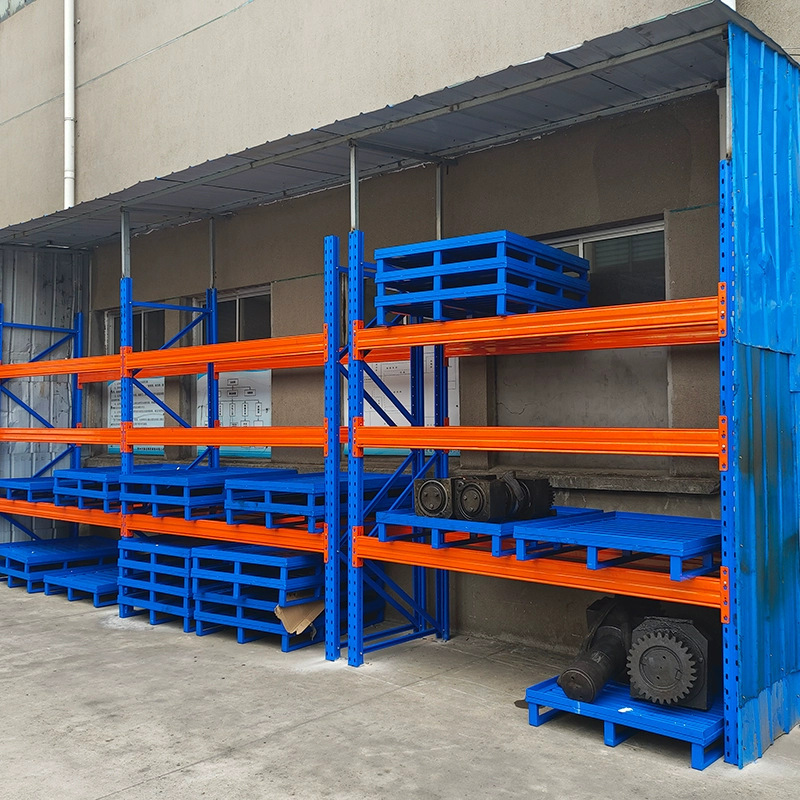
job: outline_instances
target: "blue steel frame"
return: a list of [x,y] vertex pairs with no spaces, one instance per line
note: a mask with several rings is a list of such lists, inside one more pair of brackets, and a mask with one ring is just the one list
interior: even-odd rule
[[[137,371],[126,369],[126,356],[133,351],[133,320],[135,308],[143,308],[178,311],[193,315],[192,319],[171,338],[158,349],[164,350],[172,347],[201,323],[205,323],[206,344],[216,344],[218,340],[217,307],[217,292],[215,288],[206,289],[204,306],[193,306],[148,302],[134,302],[133,297],[132,279],[124,276],[120,282],[120,334],[121,374],[121,456],[122,472],[127,474],[133,472],[134,458],[133,449],[126,444],[126,431],[133,425],[133,408],[134,388],[139,390],[180,425],[189,429],[192,425],[162,401],[136,378]],[[219,386],[213,363],[208,363],[207,370],[208,413],[207,425],[212,428],[217,426],[219,421]],[[220,464],[219,447],[207,446],[189,466],[194,467],[207,458],[209,468],[217,468]]]
[[[377,404],[365,391],[365,376],[377,377],[358,354],[351,353],[348,365],[348,527],[348,662],[353,666],[362,665],[365,653],[433,634],[445,640],[449,638],[449,575],[447,571],[412,567],[412,586],[410,594],[391,579],[375,561],[354,561],[352,549],[353,537],[361,534],[372,510],[382,499],[381,493],[365,504],[363,485],[365,456],[354,447],[354,430],[362,423],[365,400],[375,408]],[[348,252],[348,329],[350,336],[364,325],[364,286],[366,274],[374,272],[374,266],[364,261],[364,233],[358,230],[350,232]],[[410,409],[401,408],[396,399],[379,380],[374,382],[411,424],[423,427],[425,420],[424,373],[424,351],[422,347],[413,347],[410,356],[410,378],[411,398]],[[365,634],[364,591],[366,586],[377,592],[407,621],[391,628]],[[412,450],[394,473],[396,479],[410,468],[412,480],[433,469],[436,477],[447,477],[448,454],[440,450],[428,458],[424,450]],[[436,425],[447,425],[447,375],[443,347],[435,348],[434,411]],[[391,508],[401,505],[413,489],[413,481],[397,497]],[[430,571],[434,573],[435,597],[431,605],[429,596]],[[396,424],[386,415],[381,415],[388,424]],[[377,526],[373,525],[368,535],[377,534]],[[391,478],[386,485],[387,491],[392,482]]]
[[324,241],[324,323],[325,345],[324,388],[324,422],[326,433],[326,443],[324,455],[325,495],[325,530],[327,537],[324,582],[326,617],[325,654],[327,660],[338,660],[342,646],[341,617],[342,560],[346,558],[347,548],[342,539],[341,517],[342,513],[339,486],[341,451],[339,436],[341,417],[341,360],[345,353],[341,347],[341,309],[339,288],[342,276],[346,271],[339,263],[340,244],[337,236],[327,236]]
[[[0,303],[0,362],[2,358],[5,329],[13,329],[56,334],[61,334],[60,338],[30,359],[30,363],[41,361],[60,348],[71,344],[71,358],[85,356],[84,316],[80,311],[74,315],[74,328],[67,328],[9,322],[5,320],[3,303]],[[82,424],[83,404],[83,392],[78,375],[74,373],[71,377],[71,390],[70,427],[78,427]],[[71,468],[81,467],[81,446],[72,444],[35,473],[32,478],[40,477],[60,463],[65,458],[69,455]],[[0,384],[0,394],[20,407],[46,428],[55,427],[53,423],[38,413],[5,385],[11,379],[1,379]],[[2,518],[34,540],[41,540],[33,531],[9,514],[0,514]],[[78,536],[78,525],[72,525],[72,536]]]

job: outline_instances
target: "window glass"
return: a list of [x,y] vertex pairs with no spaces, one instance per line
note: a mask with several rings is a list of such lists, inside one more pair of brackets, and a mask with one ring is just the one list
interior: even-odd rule
[[665,300],[665,251],[663,230],[588,242],[584,246],[584,256],[590,263],[590,286],[589,305],[598,306],[659,301]]
[[236,314],[237,299],[218,302],[217,307],[217,317],[218,339],[219,343],[235,342],[237,339]]
[[142,341],[143,349],[148,350],[156,350],[163,346],[165,342],[165,314],[164,310],[154,310],[142,314],[141,317],[143,322]]
[[248,297],[244,297],[239,300],[239,340],[242,341],[263,338],[267,338],[271,335],[270,328],[270,295],[256,295]]

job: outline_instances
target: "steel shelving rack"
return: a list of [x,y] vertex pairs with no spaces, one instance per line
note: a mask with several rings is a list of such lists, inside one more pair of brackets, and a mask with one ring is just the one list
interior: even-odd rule
[[[514,550],[471,537],[454,523],[449,534],[428,540],[424,533],[436,530],[438,520],[421,518],[407,512],[386,514],[376,523],[366,523],[361,490],[365,448],[403,448],[411,451],[396,474],[408,468],[416,479],[431,471],[438,477],[445,477],[449,450],[705,457],[717,461],[724,484],[729,465],[728,420],[730,398],[725,389],[725,363],[729,356],[729,319],[726,262],[723,256],[717,296],[629,305],[432,322],[409,317],[408,324],[364,324],[364,286],[374,268],[364,260],[363,234],[357,230],[350,236],[349,259],[350,358],[349,405],[349,524],[351,533],[349,575],[349,663],[358,667],[370,651],[426,635],[448,636],[447,571],[506,578],[680,603],[718,609],[724,630],[731,631],[729,570],[733,556],[729,539],[723,537],[721,564],[704,563],[708,574],[676,580],[662,557],[638,558],[635,564],[589,569],[576,553],[553,552],[529,560],[518,558]],[[722,399],[717,427],[705,429],[643,428],[497,427],[448,426],[446,417],[447,358],[523,353],[720,344]],[[411,354],[411,407],[403,414],[409,425],[364,426],[365,379],[386,392],[365,360],[394,360],[403,352]],[[381,562],[413,566],[413,592],[402,597],[407,626],[370,637],[364,635],[363,592]],[[422,355],[424,346],[434,347],[434,380],[435,426],[425,426],[422,393],[423,368]],[[434,570],[435,598],[430,603],[425,569]],[[725,697],[732,697],[730,673],[726,673]],[[540,539],[547,541],[547,531],[543,527]]]
[[[6,379],[53,375],[72,375],[74,390],[71,428],[56,428],[13,395],[43,427],[39,428],[0,428],[0,441],[64,443],[68,448],[38,475],[70,453],[72,468],[80,468],[80,445],[120,445],[122,473],[130,473],[134,465],[134,448],[138,445],[180,445],[204,448],[191,465],[196,468],[205,459],[210,467],[219,466],[219,446],[246,445],[320,448],[324,453],[326,479],[331,488],[338,479],[341,449],[339,381],[340,335],[338,239],[331,237],[325,241],[325,318],[321,333],[220,344],[216,342],[216,291],[208,289],[203,307],[134,302],[132,278],[125,276],[120,281],[121,321],[120,354],[88,357],[82,355],[83,335],[82,321],[79,317],[74,330],[49,329],[66,337],[27,363],[0,365],[0,392],[11,394],[2,384]],[[283,527],[268,528],[252,524],[227,524],[224,520],[204,519],[195,520],[113,512],[13,499],[0,499],[0,514],[9,519],[19,516],[44,518],[117,529],[124,538],[138,533],[164,534],[277,547],[324,554],[326,564],[325,585],[328,614],[326,657],[336,659],[341,645],[340,620],[339,494],[330,490],[326,494],[326,522],[321,533],[313,533],[301,528]],[[218,375],[232,369],[276,369],[300,367],[324,367],[325,415],[317,426],[225,428],[218,425]],[[192,426],[139,382],[141,377],[193,375],[204,371],[208,375],[208,426]],[[133,309],[142,307],[174,310],[193,316],[189,322],[158,351],[133,352]],[[121,423],[119,428],[83,428],[81,385],[115,379],[121,380]],[[137,387],[177,423],[178,427],[136,428],[133,421],[133,393]],[[175,348],[175,344],[196,326],[205,322],[208,344]],[[49,359],[45,358],[70,337],[76,341],[72,359]],[[15,520],[14,524],[30,536],[32,532]],[[43,330],[40,326],[15,326]]]

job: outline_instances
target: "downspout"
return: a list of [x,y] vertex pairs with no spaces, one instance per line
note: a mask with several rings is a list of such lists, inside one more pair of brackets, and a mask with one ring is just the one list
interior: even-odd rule
[[75,109],[75,0],[64,0],[64,207],[69,208],[75,205],[75,130],[76,126]]

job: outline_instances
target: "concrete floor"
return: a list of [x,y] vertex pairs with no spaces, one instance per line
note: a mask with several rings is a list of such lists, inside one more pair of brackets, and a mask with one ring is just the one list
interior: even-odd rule
[[649,800],[795,797],[800,776],[800,731],[780,739],[762,760],[742,771],[718,761],[703,773],[689,769],[689,746],[642,733],[614,749],[603,746],[600,723],[565,716],[537,729],[528,726],[526,711],[515,706],[529,684],[553,675],[564,660],[543,651],[463,636],[446,643],[423,641],[380,652],[360,669],[324,662],[319,646],[284,655],[270,642],[239,645],[225,633],[199,638],[172,624],[152,627],[139,618],[119,620],[115,608],[95,610],[87,603],[0,588],[0,797],[4,800],[140,800],[144,798],[193,798],[247,800],[258,798],[431,798],[542,797],[570,800],[603,798]]

